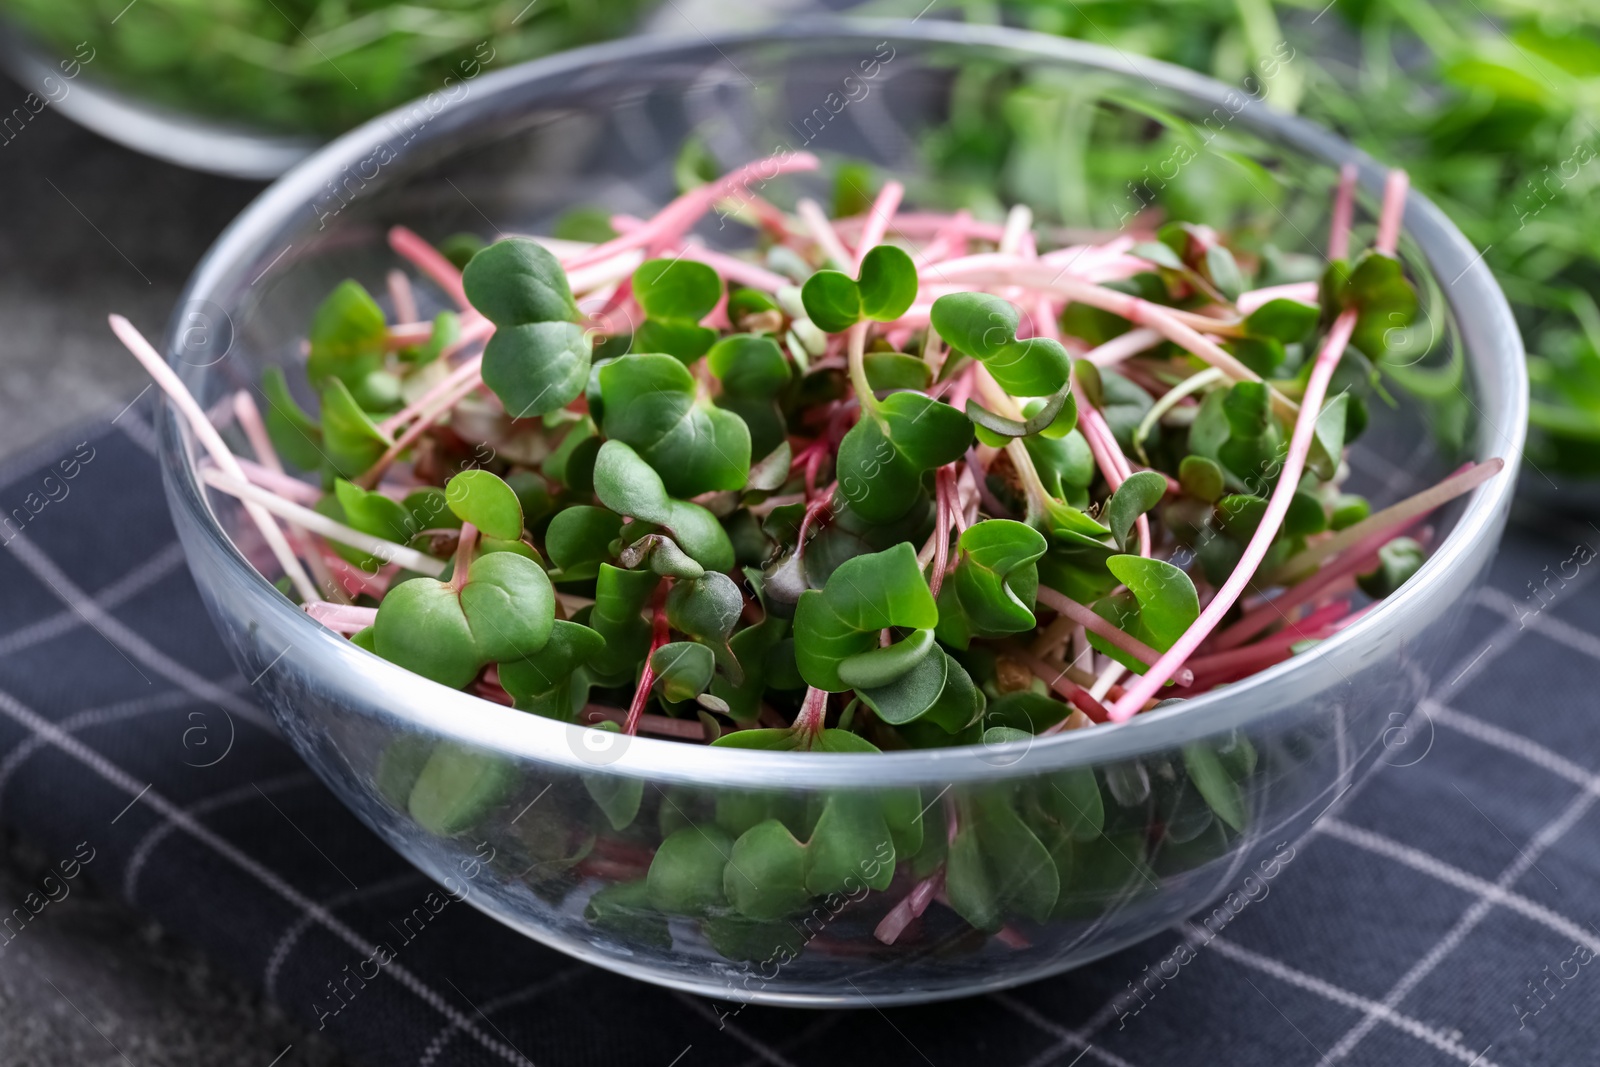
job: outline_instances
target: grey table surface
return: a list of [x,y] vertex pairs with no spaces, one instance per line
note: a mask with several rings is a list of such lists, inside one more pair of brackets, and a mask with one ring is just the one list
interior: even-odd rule
[[[150,334],[161,330],[189,272],[212,240],[261,187],[195,174],[146,159],[83,131],[47,107],[19,129],[0,132],[0,462],[59,430],[99,417],[109,418],[137,397],[148,381],[105,326],[108,311],[120,311]],[[195,952],[110,896],[80,882],[36,933],[0,958],[0,1067],[147,1067],[232,1064],[264,1066],[282,1050],[277,1067],[351,1062]],[[0,914],[18,906],[49,862],[13,833],[0,833]],[[0,116],[23,104],[27,90],[0,76]]]

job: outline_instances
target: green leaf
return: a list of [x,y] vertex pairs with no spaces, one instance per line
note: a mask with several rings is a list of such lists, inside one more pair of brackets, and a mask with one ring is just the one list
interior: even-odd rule
[[511,540],[519,539],[523,531],[523,517],[521,504],[511,486],[494,474],[482,469],[469,469],[453,476],[445,485],[446,497],[452,512],[464,522],[471,523],[489,537]]
[[723,875],[733,847],[733,839],[715,823],[678,830],[663,840],[652,860],[647,877],[650,903],[657,909],[673,914],[700,915],[727,904]]
[[[555,620],[547,643],[537,655],[505,661],[498,665],[499,679],[519,710],[543,710],[553,705],[559,707],[561,702],[543,700],[568,684],[574,672],[587,665],[606,643],[599,633],[587,626],[566,620]],[[571,715],[563,714],[557,717],[570,720]]]
[[490,810],[505,800],[520,778],[518,764],[509,758],[449,741],[440,741],[434,747],[411,790],[408,807],[411,816],[425,831],[437,836],[450,836],[470,829],[480,823]]
[[847,893],[864,883],[880,891],[888,888],[894,873],[895,850],[889,826],[875,797],[835,793],[828,797],[807,846],[805,886],[812,895],[823,896],[832,893]]
[[787,386],[792,378],[791,365],[776,342],[768,335],[738,334],[725,337],[712,346],[707,355],[707,365],[712,374],[721,381],[723,392],[727,395],[770,399]]
[[374,626],[375,653],[418,674],[456,689],[466,686],[487,663],[524,658],[540,651],[548,641],[554,620],[554,592],[539,564],[513,552],[496,552],[474,559],[459,595],[446,583],[422,576],[393,586],[380,603]]
[[1307,460],[1307,465],[1317,477],[1325,481],[1332,479],[1336,474],[1343,457],[1347,412],[1350,396],[1347,392],[1341,392],[1326,402],[1317,416],[1312,444]]
[[979,718],[983,710],[983,697],[964,668],[935,644],[906,674],[881,687],[858,689],[858,693],[879,718],[892,725],[902,725],[921,720],[935,724],[948,733],[958,733]]
[[1221,497],[1225,489],[1222,469],[1216,461],[1200,455],[1187,455],[1181,461],[1179,469],[1179,483],[1185,493],[1208,503],[1213,503]]
[[734,843],[724,875],[724,891],[728,900],[742,914],[755,920],[776,920],[802,909],[811,897],[805,883],[806,849],[779,819],[768,819],[746,830]]
[[966,417],[954,408],[916,392],[896,392],[880,403],[881,421],[863,417],[842,439],[835,468],[841,492],[853,510],[870,523],[887,524],[902,518],[923,495],[921,473],[958,460],[972,444],[972,426]]
[[321,467],[324,459],[322,430],[291,395],[282,367],[272,366],[263,371],[261,386],[267,405],[263,416],[269,439],[281,457],[296,468],[305,471],[314,471]]
[[675,703],[693,699],[710,685],[715,668],[713,653],[707,646],[691,642],[669,642],[650,655],[650,664],[657,677],[663,698]]
[[934,647],[935,642],[933,630],[915,630],[905,639],[884,647],[876,648],[849,657],[838,664],[838,673],[841,681],[854,688],[872,688],[888,685],[910,672]]
[[588,625],[602,637],[604,644],[591,658],[590,662],[603,684],[622,684],[631,679],[636,667],[647,654],[651,639],[651,624],[640,615],[662,580],[651,571],[626,571],[602,562],[599,566],[596,581],[595,603],[588,619]]
[[901,318],[914,302],[918,289],[916,266],[907,252],[892,245],[878,245],[865,254],[857,279],[835,270],[819,270],[806,281],[801,294],[807,317],[826,333],[837,333],[846,330],[864,318],[885,322]]
[[792,465],[792,448],[786,440],[780,442],[767,456],[752,465],[745,489],[751,492],[773,492],[780,488],[787,479]]
[[1153,638],[1148,643],[1163,652],[1170,647],[1198,618],[1199,610],[1197,594],[1192,582],[1184,571],[1163,560],[1133,555],[1117,555],[1107,561],[1108,568],[1133,594],[1139,603],[1139,616],[1143,629]]
[[526,238],[506,238],[476,253],[463,271],[462,283],[469,302],[497,327],[554,322],[576,322],[579,315],[565,272],[554,255],[537,242]]
[[962,556],[950,581],[973,634],[984,637],[999,637],[1033,630],[1037,624],[1033,610],[1038,581],[1037,562],[1045,553],[1049,544],[1039,532],[1023,523],[1000,518],[978,522],[963,532],[958,542]]
[[650,259],[635,269],[632,278],[632,292],[641,307],[651,319],[697,322],[711,312],[721,297],[722,282],[715,270],[707,265],[691,259]]
[[680,548],[708,570],[723,571],[732,569],[736,562],[732,544],[726,532],[712,513],[699,505],[669,497],[659,474],[623,441],[609,439],[600,448],[594,472],[595,491],[605,506],[617,513],[667,528]]
[[808,684],[827,691],[838,692],[853,688],[838,675],[840,662],[878,647],[878,632],[890,626],[932,630],[938,623],[938,611],[910,544],[902,543],[889,550],[848,560],[835,569],[823,590],[807,590],[800,598],[794,620],[796,661]]
[[672,356],[685,366],[705,355],[717,338],[717,330],[685,320],[646,319],[633,334],[632,351],[636,353],[658,353]]
[[607,437],[629,445],[660,474],[667,493],[680,499],[711,491],[742,489],[748,479],[751,449],[749,430],[743,420],[731,412],[697,401],[695,379],[683,363],[669,355],[630,355],[601,365],[598,377],[604,405],[602,428]]
[[1418,542],[1408,537],[1397,537],[1381,547],[1378,552],[1379,566],[1372,572],[1358,576],[1358,584],[1362,591],[1376,600],[1392,594],[1414,575],[1426,561],[1426,552]]
[[499,326],[485,347],[482,366],[483,381],[498,396],[511,418],[531,418],[560,409],[581,395],[588,380],[590,363],[590,337],[577,323],[558,321],[541,321]]
[[429,339],[424,345],[404,349],[399,353],[401,358],[413,366],[419,368],[431,363],[442,355],[445,350],[456,343],[460,337],[460,316],[453,312],[441,311],[435,317]]
[[1167,485],[1165,477],[1156,471],[1139,471],[1130,475],[1112,495],[1106,507],[1107,523],[1118,546],[1127,550],[1137,518],[1154,508],[1165,496]]
[[1288,299],[1276,298],[1266,302],[1248,315],[1243,322],[1246,333],[1253,337],[1269,338],[1285,344],[1299,343],[1305,340],[1317,322],[1319,311],[1317,307]]
[[669,623],[672,627],[707,643],[715,654],[717,662],[734,683],[743,681],[743,667],[729,646],[729,639],[738,623],[744,606],[744,600],[737,584],[725,574],[711,570],[695,580],[680,580],[674,583],[665,604]]
[[541,651],[548,640],[554,619],[555,603],[554,592],[546,575],[536,562],[514,552],[496,552],[479,556],[468,568],[468,579],[460,593],[461,608],[474,635],[481,664],[522,658]]
[[1060,892],[1060,881],[1052,854],[1014,811],[1007,796],[997,793],[976,796],[964,806],[962,823],[950,847],[946,885],[952,907],[977,929],[996,930],[1002,926],[1006,915],[1014,911],[1039,923],[1048,918]]
[[1056,439],[1048,431],[1024,439],[1024,446],[1032,459],[1046,489],[1053,497],[1071,503],[1076,503],[1075,498],[1086,504],[1088,499],[1085,491],[1092,483],[1097,471],[1092,453],[1083,434],[1075,429]]
[[336,475],[354,479],[373,466],[392,444],[392,440],[382,433],[357,403],[342,378],[332,377],[327,380],[321,395],[322,411],[323,454]]
[[353,280],[345,280],[317,307],[309,332],[310,349],[306,370],[307,376],[312,385],[320,388],[329,378],[338,378],[353,387],[382,366],[387,338],[387,324],[382,310],[362,286]]
[[1183,748],[1184,763],[1190,780],[1212,811],[1235,831],[1243,831],[1246,819],[1242,792],[1224,768],[1216,753],[1203,743],[1191,743]]
[[1020,341],[1015,336],[1021,320],[1018,308],[1001,298],[976,292],[940,296],[931,308],[931,327],[956,351],[981,361],[1006,392],[1017,397],[1051,397],[1069,384],[1072,367],[1071,357],[1059,343],[1042,336]]
[[406,543],[424,527],[414,526],[412,516],[406,507],[381,493],[368,491],[342,478],[335,481],[334,489],[346,523],[360,531],[402,544]]
[[871,352],[866,354],[863,361],[869,386],[876,392],[885,392],[895,390],[925,390],[932,381],[932,368],[923,360],[915,356],[897,352]]
[[558,570],[552,577],[558,581],[574,581],[595,577],[600,564],[613,558],[609,547],[618,537],[622,528],[622,517],[606,509],[585,505],[575,505],[564,508],[555,515],[546,530],[544,543],[547,555]]
[[1358,319],[1352,338],[1353,345],[1372,360],[1381,359],[1389,347],[1387,338],[1395,331],[1398,338],[1414,319],[1419,307],[1416,291],[1406,279],[1402,265],[1397,258],[1374,250],[1367,250],[1349,268],[1348,276],[1339,277],[1344,263],[1335,263],[1329,267],[1330,275],[1337,280],[1336,301],[1340,308],[1359,307]]

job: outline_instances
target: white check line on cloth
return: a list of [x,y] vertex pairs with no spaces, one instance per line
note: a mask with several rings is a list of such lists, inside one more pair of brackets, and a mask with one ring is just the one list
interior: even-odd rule
[[[191,693],[181,690],[170,690],[158,694],[84,710],[61,721],[60,728],[69,733],[94,726],[106,724],[155,712],[181,708],[198,703]],[[3,814],[4,793],[10,779],[30,756],[49,743],[37,734],[31,734],[0,760],[0,814]]]
[[[535,998],[554,987],[598,973],[599,969],[587,964],[580,963],[559,970],[534,985],[486,1001],[481,1008],[485,1016],[500,1010]],[[429,1042],[418,1062],[418,1067],[431,1067],[458,1029],[452,1024],[445,1027]]]
[[1333,819],[1323,821],[1323,833],[1329,837],[1403,864],[1429,876],[1478,896],[1486,898],[1589,948],[1595,955],[1600,955],[1600,937],[1550,908],[1516,892],[1496,885],[1442,861],[1419,849],[1396,841],[1383,835]]
[[[1272,976],[1282,982],[1312,992],[1325,999],[1346,1007],[1365,1011],[1417,1039],[1473,1067],[1497,1067],[1475,1050],[1466,1048],[1444,1033],[1417,1020],[1369,999],[1231,942],[1218,935],[1209,939],[1209,945],[1224,957]],[[1185,927],[1191,938],[1204,939],[1208,937],[1205,931],[1185,922]]]
[[[1497,901],[1489,896],[1480,896],[1436,945],[1396,982],[1380,1004],[1367,1012],[1363,1019],[1350,1029],[1319,1062],[1319,1067],[1345,1058],[1375,1026],[1380,1019],[1380,1011],[1393,1011],[1404,998],[1456,948],[1488,914]],[[1504,892],[1532,868],[1538,857],[1578,821],[1600,797],[1595,791],[1585,789],[1554,819],[1542,828],[1514,862],[1509,865],[1493,885],[1494,890]]]
[[[1600,661],[1600,638],[1559,618],[1548,615],[1542,607],[1524,610],[1514,599],[1497,589],[1485,588],[1480,593],[1479,600],[1485,606],[1505,616],[1522,627],[1531,627],[1546,636]],[[1579,578],[1568,582],[1568,587],[1579,584]]]
[[1075,1031],[1044,1016],[1026,1004],[1005,993],[991,993],[989,998],[1058,1040],[1057,1044],[1047,1049],[1025,1067],[1043,1067],[1057,1060],[1072,1048],[1080,1049],[1091,1058],[1112,1067],[1136,1067],[1130,1061],[1092,1045],[1083,1031]]
[[[92,599],[104,611],[109,612],[156,583],[178,568],[184,558],[181,543],[173,541],[119,578],[94,594]],[[83,624],[83,618],[74,609],[68,608],[55,614],[36,621],[0,637],[0,658],[11,655],[25,648],[64,634]]]
[[795,1067],[790,1061],[775,1050],[722,1017],[707,1003],[699,997],[673,991],[674,997],[697,1014],[715,1024],[732,1038],[753,1051],[764,1061],[776,1067]]
[[[269,957],[262,981],[263,992],[269,999],[278,1000],[276,983],[284,964],[302,936],[316,921],[308,912],[296,918],[280,937]],[[394,877],[370,884],[357,890],[348,890],[328,899],[323,907],[330,912],[354,902],[382,896],[409,886],[427,883],[427,878],[419,871],[411,870]]]
[[68,578],[60,568],[22,533],[17,533],[5,546],[22,565],[56,593],[67,605],[75,610],[121,651],[130,654],[154,671],[193,694],[196,698],[218,706],[275,735],[278,731],[271,718],[253,703],[213,683],[165,654],[104,609]]
[[[145,796],[144,802],[223,858],[238,866],[288,903],[314,916],[324,927],[364,957],[375,954],[377,947],[287,882],[281,876],[193,818],[161,794],[151,789]],[[40,736],[131,796],[147,788],[111,761],[0,690],[0,713]],[[462,1029],[487,1050],[510,1063],[521,1064],[525,1059],[509,1046],[483,1032],[475,1023],[399,963],[393,961],[383,971],[424,1003]]]
[[[122,896],[130,904],[134,903],[138,887],[138,879],[155,847],[177,827],[170,819],[162,819],[143,836],[136,845],[124,870],[122,889]],[[199,817],[255,796],[255,782],[212,795],[182,809],[189,817]],[[265,781],[265,787],[270,790],[288,789],[314,785],[319,781],[309,770],[302,770]]]

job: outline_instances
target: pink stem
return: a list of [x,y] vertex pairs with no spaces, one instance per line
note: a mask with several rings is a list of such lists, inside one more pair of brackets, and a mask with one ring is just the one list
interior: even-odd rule
[[826,716],[828,692],[813,687],[808,687],[802,706],[793,724],[795,731],[805,731],[814,736],[823,730]]
[[[187,422],[201,445],[223,472],[241,482],[247,481],[238,461],[178,375],[124,316],[113,314],[107,318],[112,330],[172,401]],[[269,512],[257,503],[247,502],[243,505],[286,575],[306,603],[322,600],[315,585],[305,571],[280,528]]]
[[666,643],[669,636],[669,628],[665,611],[658,599],[653,609],[652,639],[649,651],[645,658],[639,682],[632,699],[623,726],[623,732],[630,736],[637,733],[643,711],[649,700],[656,677],[652,664],[653,654]]
[[420,318],[414,295],[409,279],[402,270],[394,269],[389,271],[386,277],[387,285],[395,312],[396,319],[401,322],[412,322]]
[[[911,239],[934,238],[945,232],[962,238],[998,242],[1003,238],[1004,224],[986,222],[972,219],[969,212],[963,210],[953,215],[911,212],[902,213],[896,218],[895,231]],[[835,226],[844,235],[858,234],[864,227],[870,216],[864,214],[835,219]]]
[[1130,330],[1092,349],[1081,357],[1098,367],[1111,367],[1160,343],[1162,338],[1155,330],[1141,327]]
[[352,634],[374,624],[377,613],[377,608],[333,604],[322,601],[304,604],[306,614],[330,629],[343,634]]
[[324,496],[316,487],[265,465],[240,457],[238,463],[247,480],[285,498],[307,506],[315,505]]
[[948,564],[950,535],[953,505],[950,498],[953,492],[947,468],[941,468],[936,474],[936,527],[934,535],[933,569],[930,578],[930,591],[936,599],[939,594]]
[[1353,163],[1345,163],[1341,168],[1334,199],[1328,244],[1328,257],[1332,260],[1342,260],[1348,258],[1350,233],[1353,216],[1354,191],[1357,178],[1357,169]]
[[867,252],[881,242],[903,198],[904,188],[899,181],[889,181],[884,186],[868,214],[856,246],[852,269],[852,273],[859,274],[862,262]]
[[874,937],[885,945],[892,945],[915,918],[920,917],[934,900],[944,881],[944,869],[942,865],[934,874],[916,884],[901,901],[897,903],[874,930]]
[[409,229],[402,226],[394,226],[389,232],[389,243],[396,253],[413,264],[446,292],[462,311],[469,311],[471,307],[463,288],[461,272],[433,246]]
[[1415,517],[1395,527],[1370,535],[1339,554],[1335,561],[1319,570],[1315,575],[1287,589],[1279,596],[1254,609],[1220,632],[1211,645],[1218,652],[1237,647],[1276,622],[1283,620],[1292,610],[1314,599],[1342,579],[1371,568],[1376,562],[1378,549],[1420,522],[1421,517]]
[[[476,377],[481,366],[481,356],[467,361],[431,387],[423,394],[400,410],[382,420],[377,426],[382,433],[391,434],[410,421],[433,407],[440,398],[453,392],[462,381]],[[470,325],[473,335],[469,337],[464,330],[461,343],[468,343],[481,339],[478,335],[487,336],[494,332],[493,327],[487,320],[478,319]]]
[[1302,474],[1328,384],[1354,328],[1358,311],[1352,308],[1338,315],[1314,364],[1301,404],[1284,465],[1262,519],[1232,573],[1197,619],[1149,671],[1132,682],[1110,710],[1112,722],[1124,722],[1144,706],[1222,620],[1247,587],[1279,531]]
[[820,165],[818,159],[808,152],[788,152],[748,163],[711,182],[685,192],[660,211],[646,225],[579,253],[563,264],[569,269],[596,263],[623,252],[656,244],[670,243],[686,231],[719,200],[733,194],[742,186],[748,186],[752,180],[763,182],[785,173],[814,170]]
[[452,592],[459,594],[467,583],[468,574],[478,539],[478,530],[472,523],[463,523],[457,544],[450,584]]
[[386,346],[390,351],[424,344],[431,338],[434,326],[432,322],[424,321],[419,322],[403,321],[388,328]]
[[429,391],[436,394],[429,406],[420,412],[419,416],[358,481],[368,489],[373,489],[391,464],[431,427],[437,417],[457,404],[482,383],[479,373],[482,360],[481,354],[471,359],[451,375],[452,385],[446,392]]
[[379,598],[387,591],[390,581],[399,568],[392,565],[383,565],[376,574],[369,573],[336,555],[326,554],[321,557],[323,563],[339,580],[341,588],[353,596],[362,592]]
[[706,248],[697,244],[688,244],[683,249],[683,258],[700,262],[712,267],[727,280],[750,288],[773,293],[792,284],[789,279],[751,263]]
[[1235,304],[1242,315],[1248,315],[1274,299],[1286,299],[1313,306],[1317,306],[1317,297],[1318,283],[1314,281],[1285,284],[1248,291],[1241,294]]
[[1383,202],[1375,244],[1376,251],[1391,256],[1395,255],[1404,212],[1404,204],[1409,186],[1408,174],[1403,170],[1393,169],[1387,173]]
[[[1096,634],[1120,650],[1147,664],[1158,663],[1162,653],[1125,632],[1086,606],[1049,587],[1040,585],[1036,596],[1040,603]],[[1192,677],[1187,669],[1174,672],[1173,679],[1178,685],[1187,685]]]
[[832,225],[821,208],[815,201],[803,198],[797,203],[796,212],[804,223],[813,240],[827,258],[841,269],[848,267],[855,259],[840,240]]
[[1337,621],[1349,612],[1350,604],[1349,600],[1338,600],[1314,611],[1302,619],[1286,622],[1283,630],[1247,647],[1233,649],[1195,658],[1188,663],[1198,678],[1232,671],[1260,662],[1269,663],[1274,661],[1274,657],[1287,652],[1294,643],[1318,636],[1321,630]]

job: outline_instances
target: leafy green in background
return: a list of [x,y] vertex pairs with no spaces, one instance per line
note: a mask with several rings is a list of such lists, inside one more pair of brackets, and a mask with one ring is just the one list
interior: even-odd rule
[[142,0],[135,6],[91,0],[4,0],[4,12],[34,32],[46,46],[67,56],[85,39],[97,49],[92,71],[139,96],[186,111],[291,133],[336,134],[405,101],[431,94],[446,102],[460,100],[474,77],[532,58],[626,32],[647,5],[647,0],[414,0],[233,0],[205,4],[184,0]]
[[[1479,249],[1514,303],[1527,346],[1535,396],[1529,456],[1546,471],[1600,476],[1600,315],[1592,295],[1600,285],[1600,214],[1590,208],[1600,180],[1600,27],[1593,5],[1571,0],[1334,0],[1083,0],[1033,0],[1004,5],[954,2],[961,18],[995,20],[1118,49],[1136,67],[1141,54],[1199,70],[1276,106],[1326,124],[1386,163],[1407,169],[1415,187],[1435,201]],[[1212,223],[1236,206],[1274,193],[1270,176],[1224,165],[1229,133],[1173,125],[1142,148],[1106,144],[1101,87],[1088,79],[1019,81],[1001,71],[967,70],[950,126],[931,145],[944,176],[962,181],[975,205],[1029,200],[1070,225],[1119,225],[1148,202],[1159,202],[1170,216]],[[1443,326],[1424,317],[1385,368],[1399,384],[1425,395],[1429,381],[1405,371],[1426,349],[1429,332]],[[874,13],[898,12],[898,5],[872,4]],[[1162,176],[1182,171],[1182,179],[1164,185]]]

